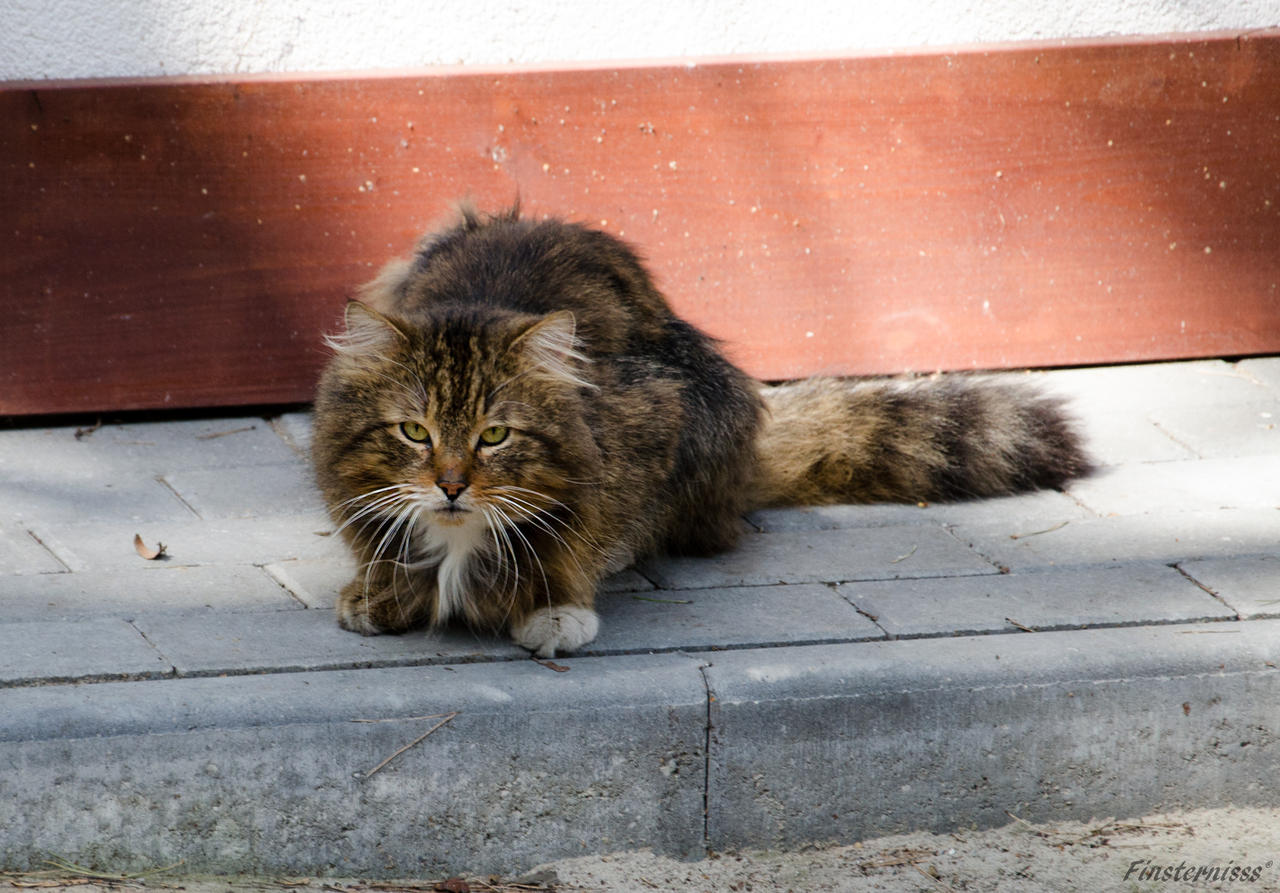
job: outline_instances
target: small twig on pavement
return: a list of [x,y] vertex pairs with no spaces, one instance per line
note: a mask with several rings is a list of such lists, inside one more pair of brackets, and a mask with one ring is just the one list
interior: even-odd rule
[[108,883],[132,886],[139,886],[141,885],[120,881],[111,882],[97,878],[75,877],[61,877],[57,879],[33,880],[24,880],[16,879],[6,882],[11,886],[18,889],[48,889],[53,888],[60,889],[72,887],[92,885],[101,886]]
[[692,600],[659,598],[639,595],[631,595],[632,600],[666,604],[686,605],[695,603]]
[[144,871],[131,873],[108,873],[100,872],[70,862],[57,857],[43,861],[44,863],[62,871],[67,871],[79,877],[105,881],[124,882],[143,879],[170,871],[184,864],[184,859],[169,865]]
[[457,715],[457,711],[452,713],[441,713],[425,715],[404,717],[390,717],[370,719],[360,718],[350,720],[350,722],[368,724],[394,722],[405,722],[440,718],[445,717],[451,718]]
[[859,869],[865,871],[878,868],[899,867],[905,865],[911,865],[939,855],[935,850],[923,849],[916,850],[907,849],[905,850],[896,850],[889,854],[857,863]]
[[77,441],[91,435],[103,426],[103,420],[99,418],[90,426],[76,429],[73,436]]
[[912,862],[911,865],[916,871],[943,890],[950,891],[950,893],[956,893],[955,889],[934,876],[919,866],[919,864]]
[[1005,814],[1027,828],[1035,834],[1041,837],[1047,837],[1046,834],[1031,823],[1027,821],[1007,810]]
[[1019,534],[1014,534],[1010,535],[1010,539],[1017,540],[1049,533],[1063,528],[1069,524],[1069,520],[1065,520],[1055,525],[1045,529]]
[[1011,618],[1007,617],[1006,616],[1005,621],[1020,630],[1027,632],[1037,632],[1034,628],[1026,626]]
[[918,544],[912,546],[912,548],[906,553],[890,561],[890,563],[894,564],[902,562],[914,555],[918,548]]
[[420,743],[458,715],[459,710],[446,715],[437,723],[417,738],[397,750],[359,778],[363,781],[367,780],[391,762],[397,757]]
[[252,425],[228,430],[196,435],[194,439],[201,440],[209,440],[231,435],[255,430],[256,426]]

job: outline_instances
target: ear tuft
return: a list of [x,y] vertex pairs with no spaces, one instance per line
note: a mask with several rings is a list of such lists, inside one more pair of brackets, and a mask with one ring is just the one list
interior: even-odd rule
[[375,279],[357,289],[357,298],[360,303],[383,314],[393,313],[400,302],[406,286],[412,274],[413,264],[411,260],[403,259],[395,259],[384,265]]
[[576,334],[576,321],[571,311],[561,310],[550,314],[530,326],[513,342],[513,349],[520,351],[531,366],[533,373],[576,387],[596,388],[594,384],[582,376],[582,368],[591,361],[581,350]]
[[345,310],[345,332],[324,337],[325,344],[340,355],[358,359],[381,355],[398,344],[404,343],[408,336],[394,321],[368,306],[357,301],[349,301]]
[[464,199],[458,202],[455,207],[458,219],[457,228],[465,233],[480,230],[491,224],[516,221],[520,219],[520,199],[518,195],[511,207],[497,213],[482,213],[470,198]]

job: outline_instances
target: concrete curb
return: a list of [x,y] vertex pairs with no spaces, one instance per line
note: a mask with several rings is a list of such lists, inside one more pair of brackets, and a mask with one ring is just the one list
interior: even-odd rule
[[[0,865],[29,870],[51,855],[122,871],[182,861],[191,872],[433,877],[461,871],[514,873],[560,857],[643,848],[682,858],[745,847],[786,847],[924,828],[939,830],[1053,819],[1133,815],[1158,809],[1269,802],[1280,765],[1280,721],[1271,706],[1280,698],[1280,621],[1256,621],[673,654],[561,659],[565,672],[531,661],[18,688],[0,691],[0,765]],[[372,776],[368,771],[407,744],[413,745]],[[457,715],[425,739],[416,740],[452,712]]]
[[1007,825],[1013,815],[1031,821],[1137,815],[1166,808],[1272,803],[1280,758],[1280,718],[1273,707],[1280,698],[1280,623],[1266,621],[864,643],[854,646],[725,653],[705,670],[711,694],[709,846],[713,849],[792,847],[817,841],[847,841],[911,830]]
[[[183,862],[184,871],[201,873],[332,874],[351,876],[430,876],[477,870],[507,871],[558,857],[645,847],[679,857],[697,856],[703,848],[706,697],[698,661],[682,655],[575,660],[567,673],[529,662],[168,680],[0,690],[0,710],[7,718],[0,737],[0,866],[36,870],[49,855],[123,871]],[[369,771],[453,712],[457,716],[374,774]]]

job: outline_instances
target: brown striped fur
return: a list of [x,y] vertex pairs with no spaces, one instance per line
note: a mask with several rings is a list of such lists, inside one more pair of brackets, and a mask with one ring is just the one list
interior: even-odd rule
[[486,218],[466,209],[459,224],[424,239],[411,260],[394,262],[348,307],[345,332],[330,339],[335,352],[318,388],[313,449],[318,481],[335,520],[358,558],[360,570],[338,599],[340,623],[368,635],[459,618],[475,627],[509,631],[517,642],[543,655],[579,648],[595,635],[594,594],[602,577],[654,552],[712,553],[734,545],[745,513],[755,507],[839,502],[914,501],[990,496],[1057,484],[1086,470],[1086,459],[1059,406],[1027,388],[960,376],[905,381],[816,379],[769,388],[753,381],[724,358],[713,341],[675,316],[636,256],[620,240],[567,222],[523,220],[515,212]]

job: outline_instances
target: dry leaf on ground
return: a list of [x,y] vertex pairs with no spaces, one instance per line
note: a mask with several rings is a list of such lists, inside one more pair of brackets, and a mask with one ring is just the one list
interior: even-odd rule
[[146,545],[140,534],[135,534],[134,543],[135,550],[140,557],[146,560],[158,560],[167,556],[166,545],[158,542],[154,549]]

